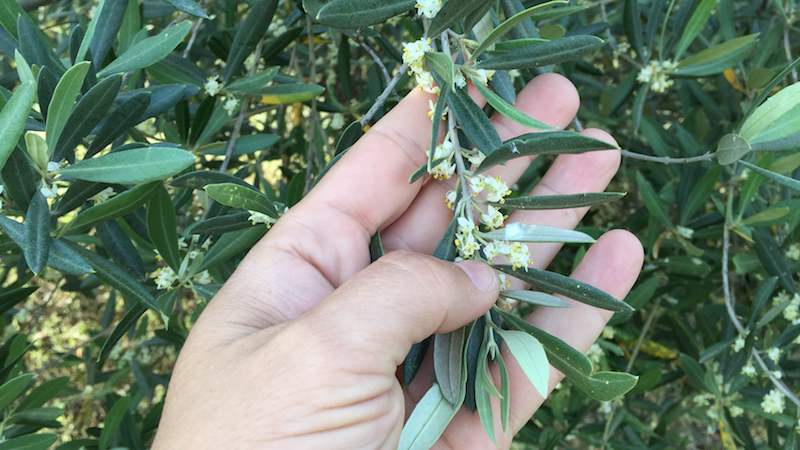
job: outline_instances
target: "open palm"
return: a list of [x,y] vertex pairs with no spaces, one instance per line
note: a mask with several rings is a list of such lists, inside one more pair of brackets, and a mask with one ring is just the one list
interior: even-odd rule
[[[396,322],[418,323],[435,322],[430,332],[457,328],[471,317],[435,317],[437,301],[446,302],[448,280],[424,274],[437,272],[434,262],[413,254],[431,254],[453,216],[443,199],[452,186],[434,181],[408,183],[408,176],[425,161],[430,137],[429,95],[416,89],[371,129],[298,205],[291,209],[253,249],[199,319],[182,353],[172,379],[156,448],[395,448],[403,422],[432,381],[431,358],[427,358],[411,386],[404,391],[395,377],[395,370],[410,345],[425,334],[390,338]],[[622,299],[635,281],[642,262],[642,249],[637,239],[625,231],[610,231],[593,244],[572,276]],[[544,195],[603,191],[616,172],[621,159],[618,150],[559,156],[532,192]],[[579,105],[578,93],[569,81],[559,75],[547,74],[535,79],[519,94],[516,107],[533,117],[559,128],[572,122]],[[567,310],[538,309],[528,320],[579,349],[586,350],[600,333],[611,313],[573,301]],[[429,298],[431,312],[403,309],[403,304],[377,311],[377,303],[346,299],[380,296],[398,287],[382,285],[370,263],[369,240],[380,229],[386,251],[406,251],[386,256],[383,266],[418,275],[404,287],[411,296]],[[509,446],[512,434],[498,432],[498,444],[489,441],[476,414],[461,410],[437,448],[478,449]],[[511,431],[518,431],[543,401],[510,357]],[[587,209],[515,212],[509,220],[567,228],[575,227]],[[534,267],[545,268],[560,249],[558,244],[535,244],[529,248]],[[530,161],[520,158],[493,170],[510,185],[522,174]],[[530,131],[500,116],[492,120],[504,140]],[[585,134],[612,143],[612,138],[601,130],[585,130]],[[376,325],[385,328],[377,337],[369,333]],[[561,376],[552,369],[551,389]],[[483,310],[462,312],[477,317]],[[362,277],[371,282],[347,282]]]

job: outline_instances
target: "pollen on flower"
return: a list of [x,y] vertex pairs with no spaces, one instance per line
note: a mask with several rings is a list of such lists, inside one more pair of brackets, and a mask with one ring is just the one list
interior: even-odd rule
[[449,191],[448,191],[445,197],[445,203],[448,209],[453,210],[454,210],[455,206],[455,203],[457,199],[457,192],[453,190]]
[[215,76],[211,77],[207,79],[204,85],[204,89],[207,95],[213,97],[217,95],[221,91],[222,87],[221,83],[218,82],[219,77],[215,75]]
[[669,77],[673,71],[677,68],[677,63],[669,60],[663,61],[652,61],[647,65],[642,68],[637,76],[637,81],[643,83],[650,84],[651,90],[657,93],[664,93],[675,83]]
[[511,194],[511,191],[505,183],[498,177],[491,177],[480,175],[470,180],[472,190],[474,195],[485,192],[487,201],[494,203],[502,203],[507,196]]
[[518,269],[523,268],[527,269],[531,262],[528,246],[522,243],[516,242],[511,244],[510,251],[508,257],[513,269]]
[[767,352],[767,355],[773,362],[778,363],[780,359],[781,353],[781,349],[777,347],[772,347],[774,348],[770,348]]
[[784,394],[777,389],[772,389],[769,393],[764,396],[761,403],[761,407],[764,412],[768,414],[779,414],[783,413],[785,406],[785,399]]
[[755,377],[756,375],[756,370],[754,366],[749,362],[744,366],[743,366],[741,371],[742,375],[744,375],[748,377]]
[[456,167],[452,160],[455,153],[455,147],[452,141],[446,139],[443,143],[437,146],[434,151],[432,158],[435,161],[439,160],[440,162],[430,169],[430,173],[436,180],[445,180],[451,178],[454,173],[455,173]]
[[469,259],[473,257],[478,250],[480,250],[480,245],[475,235],[477,228],[473,222],[463,217],[457,218],[458,228],[454,242],[462,258]]
[[415,6],[418,12],[418,14],[426,18],[431,19],[435,17],[441,9],[443,5],[443,0],[418,0]]
[[418,41],[403,43],[403,61],[406,63],[413,74],[418,85],[427,92],[432,93],[438,93],[439,89],[435,84],[432,74],[424,69],[424,58],[426,53],[433,51],[430,38],[423,38]]

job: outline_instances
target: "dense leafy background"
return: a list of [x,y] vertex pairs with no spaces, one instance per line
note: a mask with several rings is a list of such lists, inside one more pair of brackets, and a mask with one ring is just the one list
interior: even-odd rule
[[[401,43],[418,39],[424,31],[410,1],[391,1],[393,19],[330,11],[315,20],[323,1],[189,0],[22,1],[4,0],[0,5],[0,141],[3,187],[0,227],[0,308],[4,335],[0,353],[0,448],[81,448],[146,448],[156,428],[171,367],[191,324],[246,251],[267,231],[264,224],[252,225],[250,210],[267,222],[298,201],[330,163],[414,84],[404,75],[383,105],[365,117],[402,64]],[[581,231],[596,235],[609,228],[629,228],[641,238],[648,254],[644,273],[628,300],[638,311],[619,314],[590,354],[600,368],[638,373],[639,385],[623,400],[600,404],[564,383],[518,437],[519,448],[797,448],[798,409],[787,397],[782,412],[765,412],[762,401],[778,381],[795,390],[798,379],[796,306],[800,204],[796,194],[800,153],[742,151],[742,144],[730,136],[766,97],[798,79],[791,62],[797,53],[796,4],[781,0],[573,1],[514,29],[505,39],[594,34],[606,43],[582,61],[546,68],[564,73],[577,84],[583,103],[575,128],[594,126],[611,130],[624,149],[661,158],[697,158],[699,162],[669,165],[627,157],[611,190],[630,193],[622,200],[594,209]],[[791,131],[779,150],[797,149],[798,94],[788,92],[785,114],[767,118],[764,127]],[[662,61],[680,61],[666,84],[636,80],[642,69]],[[729,264],[729,303],[747,333],[743,348],[737,350],[738,332],[724,301],[723,264]],[[485,3],[501,19],[539,1],[503,0]],[[551,160],[540,157],[517,186],[520,192],[536,181]],[[581,257],[583,247],[570,247],[554,267],[563,274]],[[517,89],[542,69],[524,69],[511,73]],[[722,140],[720,161],[733,163],[742,155],[754,168],[705,158]],[[750,356],[754,350],[773,373],[771,381]],[[757,376],[743,375],[745,365],[756,365]],[[374,26],[343,30],[359,20]],[[17,141],[23,129],[47,134],[31,133]],[[759,176],[759,166],[773,171]]]

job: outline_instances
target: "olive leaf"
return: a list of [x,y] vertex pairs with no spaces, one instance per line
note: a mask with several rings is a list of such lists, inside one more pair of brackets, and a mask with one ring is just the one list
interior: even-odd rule
[[188,34],[192,27],[192,23],[188,20],[171,25],[157,35],[141,40],[133,45],[110,64],[97,73],[100,78],[115,74],[145,68],[167,57],[183,40]]
[[448,95],[448,105],[451,114],[454,114],[460,125],[462,130],[469,140],[474,145],[483,153],[487,155],[491,154],[502,144],[501,140],[494,127],[478,105],[473,101],[464,89],[456,89]]
[[725,165],[729,165],[738,161],[751,152],[752,148],[749,142],[741,136],[731,133],[722,137],[718,145],[715,156],[720,164]]
[[[62,239],[54,239],[49,243],[50,247],[47,258],[47,266],[51,267],[61,272],[72,275],[84,275],[93,271],[92,267]],[[23,248],[26,244],[25,229],[24,225],[9,218],[4,216],[0,216],[0,228],[18,247]]]
[[298,103],[309,101],[318,97],[324,93],[326,89],[321,86],[313,84],[280,84],[267,87],[260,90],[258,94],[262,103],[270,105],[278,105]]
[[477,169],[477,172],[482,172],[492,167],[520,157],[554,154],[571,154],[612,149],[617,147],[615,145],[570,131],[548,131],[526,134],[506,141],[483,160]]
[[34,273],[39,274],[42,272],[48,260],[51,245],[50,230],[50,216],[47,200],[41,192],[36,192],[31,201],[25,216],[24,240],[25,244],[23,247],[25,259],[29,267]]
[[146,218],[148,235],[158,251],[159,254],[170,267],[177,273],[181,262],[181,258],[178,245],[177,224],[176,213],[170,195],[163,186],[157,186],[150,196],[147,208]]
[[720,73],[725,69],[735,64],[748,55],[757,42],[758,33],[736,38],[706,49],[679,61],[678,66],[674,74],[680,76],[706,76]]
[[569,303],[553,295],[542,292],[523,290],[504,290],[499,294],[505,298],[539,306],[564,308],[569,307]]
[[482,52],[486,50],[499,39],[511,31],[520,23],[542,11],[556,6],[569,4],[567,0],[553,0],[547,2],[532,6],[510,17],[496,27],[488,36],[483,39],[473,53],[473,58],[477,58]]
[[277,9],[278,0],[261,0],[252,4],[244,20],[239,25],[228,55],[223,76],[223,81],[227,83],[237,74],[244,63],[248,55],[252,53],[267,31]]
[[0,170],[4,167],[7,161],[17,144],[25,129],[26,120],[35,98],[36,85],[31,82],[25,82],[16,88],[12,96],[5,104],[0,112]]
[[541,396],[546,398],[549,391],[549,380],[550,366],[543,346],[536,338],[527,333],[520,331],[498,329],[497,331],[522,370]]
[[58,170],[61,175],[69,178],[89,181],[124,184],[140,184],[163,180],[182,171],[193,164],[195,159],[192,154],[184,150],[172,147],[160,147],[154,146],[110,153],[102,156],[81,161]]
[[566,276],[556,273],[533,268],[517,269],[507,265],[494,265],[496,269],[533,285],[539,290],[548,293],[557,293],[586,304],[615,312],[632,311],[632,307],[599,289],[586,283],[574,280]]
[[359,28],[382,22],[390,18],[403,13],[412,9],[417,1],[414,0],[332,0],[325,3],[317,12],[315,17],[316,21],[332,27],[349,29],[354,28]]
[[457,403],[461,394],[461,378],[463,370],[463,351],[466,339],[466,329],[462,327],[453,332],[445,334],[438,334],[434,336],[434,349],[433,353],[434,369],[434,373],[442,395],[446,399],[453,404]]
[[80,212],[72,221],[68,222],[62,231],[62,235],[68,232],[76,232],[88,226],[101,221],[106,220],[125,215],[135,210],[145,203],[153,191],[158,187],[159,183],[149,183],[139,185],[116,195],[105,201],[94,205]]
[[252,188],[232,183],[223,183],[206,185],[204,189],[212,199],[226,206],[255,211],[265,214],[273,218],[278,218],[277,210],[274,204],[262,193]]
[[543,130],[549,130],[553,128],[552,126],[533,118],[511,105],[474,77],[470,77],[473,84],[492,107],[504,116],[526,127]]
[[596,36],[586,35],[570,36],[521,48],[513,52],[501,53],[487,52],[485,58],[477,63],[477,67],[485,69],[503,70],[533,68],[570,61],[574,60],[604,45],[604,41]]
[[576,208],[594,206],[605,203],[618,200],[624,197],[627,193],[607,192],[602,193],[589,193],[558,195],[545,195],[514,197],[508,198],[501,202],[494,202],[493,204],[504,208],[526,210],[539,210]]
[[486,239],[515,242],[542,243],[593,243],[596,241],[592,237],[580,232],[574,230],[564,229],[541,225],[514,222],[501,229],[482,233]]
[[50,154],[54,151],[57,143],[71,113],[81,89],[90,66],[89,62],[83,62],[77,64],[66,71],[59,81],[55,89],[50,103],[46,111],[48,111],[45,130],[47,143]]

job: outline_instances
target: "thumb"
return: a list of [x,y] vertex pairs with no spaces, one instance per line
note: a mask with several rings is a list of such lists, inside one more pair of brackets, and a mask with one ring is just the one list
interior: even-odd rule
[[465,325],[485,313],[498,298],[498,282],[496,272],[486,265],[476,262],[449,263],[426,255],[409,252],[392,252],[361,271],[344,284],[301,320],[319,337],[323,338],[337,353],[362,351],[386,359],[387,369],[393,371],[402,361],[412,345],[435,333],[447,333]]

